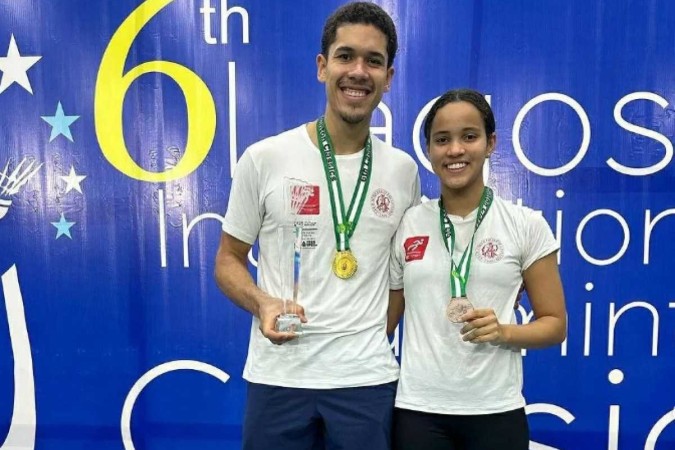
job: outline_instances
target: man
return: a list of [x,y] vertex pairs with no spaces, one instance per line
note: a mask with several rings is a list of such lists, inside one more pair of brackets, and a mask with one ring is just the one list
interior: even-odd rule
[[[397,35],[391,18],[377,5],[360,2],[346,5],[334,12],[324,25],[321,52],[317,57],[318,79],[325,84],[327,100],[324,117],[251,145],[242,156],[235,173],[214,272],[220,289],[234,302],[254,315],[244,377],[249,383],[243,434],[244,449],[282,449],[347,448],[389,449],[390,427],[398,368],[386,337],[386,315],[389,289],[388,270],[390,242],[405,210],[419,201],[420,190],[416,164],[409,155],[388,146],[369,132],[371,115],[390,85],[394,72],[392,65],[397,49]],[[279,255],[283,234],[289,223],[302,226],[301,265],[297,312],[303,322],[303,334],[276,331],[277,319],[284,310],[282,268],[294,262]],[[259,242],[258,286],[253,281],[247,269],[247,255],[256,238]]]

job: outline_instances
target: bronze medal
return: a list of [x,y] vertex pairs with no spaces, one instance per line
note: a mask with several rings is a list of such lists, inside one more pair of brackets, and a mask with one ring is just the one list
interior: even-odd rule
[[465,297],[454,297],[449,300],[446,309],[446,316],[449,321],[455,323],[461,323],[461,317],[468,312],[474,309],[470,301]]
[[348,279],[352,277],[355,273],[358,267],[357,261],[351,251],[340,251],[336,253],[333,261],[332,268],[335,275],[339,278],[344,279]]

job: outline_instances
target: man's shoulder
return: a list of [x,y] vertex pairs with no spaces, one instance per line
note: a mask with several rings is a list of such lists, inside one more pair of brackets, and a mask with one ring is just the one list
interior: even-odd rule
[[253,154],[275,150],[283,150],[287,145],[292,144],[297,145],[298,142],[304,142],[306,133],[305,128],[305,124],[283,131],[275,135],[264,138],[250,145],[246,150],[247,151]]
[[394,165],[405,166],[417,170],[417,164],[410,154],[403,150],[386,143],[377,137],[373,135],[373,148],[375,153],[383,155],[384,159]]

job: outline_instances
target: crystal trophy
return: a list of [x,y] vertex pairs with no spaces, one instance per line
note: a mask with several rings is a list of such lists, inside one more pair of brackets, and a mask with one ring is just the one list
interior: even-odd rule
[[278,230],[279,240],[279,268],[281,284],[281,298],[283,302],[283,310],[276,323],[276,330],[280,332],[291,332],[302,335],[302,323],[297,312],[298,299],[300,290],[300,273],[301,269],[303,236],[302,231],[302,221],[298,219],[298,215],[312,194],[312,188],[305,183],[298,180],[286,179],[284,185],[284,201],[289,222],[281,225]]

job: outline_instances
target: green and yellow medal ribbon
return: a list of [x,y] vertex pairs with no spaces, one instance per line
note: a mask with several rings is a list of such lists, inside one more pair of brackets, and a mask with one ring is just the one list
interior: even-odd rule
[[336,245],[336,255],[333,262],[333,272],[340,278],[347,279],[355,274],[357,267],[357,261],[351,251],[349,242],[355,230],[362,211],[369,185],[372,169],[372,144],[370,134],[366,141],[358,178],[348,210],[345,211],[344,203],[339,174],[333,144],[327,130],[324,117],[320,117],[317,121],[317,139],[319,144],[322,161],[328,186]]
[[470,243],[464,251],[458,264],[456,264],[453,255],[454,251],[455,233],[453,224],[449,219],[443,204],[442,197],[439,199],[440,221],[441,230],[444,243],[450,254],[451,264],[450,276],[451,294],[451,298],[462,297],[466,297],[466,289],[470,272],[473,245],[475,236],[479,227],[486,215],[492,203],[494,196],[493,192],[489,187],[485,187],[482,194],[478,208],[476,222]]

